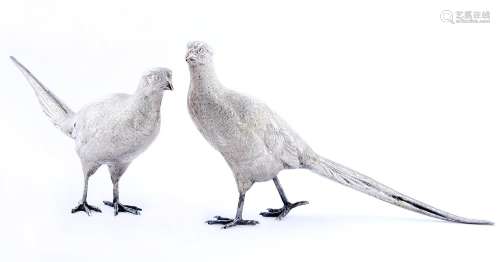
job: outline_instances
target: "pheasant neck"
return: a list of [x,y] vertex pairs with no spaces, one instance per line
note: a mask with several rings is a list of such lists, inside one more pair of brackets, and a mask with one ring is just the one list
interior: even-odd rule
[[160,112],[161,104],[163,96],[163,90],[154,88],[145,84],[141,84],[139,88],[136,90],[134,100],[134,106],[137,106],[138,111],[140,111],[146,114],[151,113],[155,114]]
[[190,71],[191,78],[191,82],[195,84],[203,82],[205,87],[208,88],[213,88],[217,86],[218,81],[213,64],[211,62],[206,64],[201,65],[191,66],[189,67]]

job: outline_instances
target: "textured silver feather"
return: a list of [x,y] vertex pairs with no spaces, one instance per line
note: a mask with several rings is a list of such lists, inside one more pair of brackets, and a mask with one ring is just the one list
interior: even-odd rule
[[73,117],[74,113],[70,108],[42,84],[36,77],[32,75],[30,71],[20,63],[12,56],[10,58],[23,74],[26,78],[30,84],[34,91],[39,102],[42,107],[43,112],[47,115],[53,124],[60,129],[67,135],[71,137],[72,126],[71,119]]
[[221,153],[233,171],[240,195],[236,217],[232,219],[220,217],[207,222],[211,224],[222,224],[226,227],[237,225],[254,225],[256,221],[242,220],[242,212],[245,194],[255,182],[261,182],[273,180],[284,203],[284,207],[280,209],[270,209],[260,215],[282,218],[293,208],[308,202],[290,203],[287,199],[277,177],[278,173],[285,169],[304,168],[371,196],[406,209],[447,221],[472,224],[494,224],[489,221],[463,218],[438,209],[402,194],[368,177],[316,154],[299,135],[290,128],[287,123],[283,120],[263,103],[253,98],[238,93],[226,88],[219,82],[214,69],[212,58],[213,50],[202,42],[190,42],[188,46],[186,60],[189,65],[191,79],[188,97],[188,108],[193,121],[206,140],[217,150]]
[[356,190],[367,194],[381,200],[398,206],[412,211],[432,217],[448,221],[469,224],[477,224],[492,225],[493,223],[485,220],[471,219],[458,216],[436,208],[417,200],[398,192],[391,188],[380,183],[369,177],[351,169],[327,159],[320,157],[309,163],[309,169],[319,174]]
[[125,94],[114,94],[105,99],[90,104],[75,113],[50,91],[24,66],[13,57],[11,58],[15,65],[19,68],[34,90],[44,112],[56,126],[75,140],[77,154],[81,160],[84,176],[84,186],[82,200],[71,212],[83,211],[90,215],[91,211],[101,212],[98,208],[90,205],[86,202],[89,178],[94,174],[101,165],[107,165],[110,172],[113,188],[113,202],[104,201],[105,204],[113,207],[116,215],[120,212],[127,212],[139,215],[140,208],[134,206],[124,205],[119,202],[119,180],[133,160],[148,148],[159,133],[160,125],[160,109],[164,90],[172,90],[171,77],[171,70],[164,68],[155,68],[145,73],[141,78],[139,86],[133,95]]

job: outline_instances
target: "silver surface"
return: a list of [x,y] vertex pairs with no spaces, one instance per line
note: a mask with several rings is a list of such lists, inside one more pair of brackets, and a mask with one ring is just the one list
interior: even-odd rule
[[[140,80],[138,88],[134,94],[114,94],[106,98],[88,105],[75,113],[50,91],[20,63],[15,58],[10,57],[26,78],[35,92],[44,112],[56,127],[75,140],[76,151],[81,161],[84,175],[84,187],[83,196],[80,204],[86,204],[88,181],[89,177],[93,175],[102,164],[108,166],[113,184],[114,202],[118,203],[119,192],[118,187],[119,180],[131,162],[145,150],[158,135],[160,128],[160,109],[164,90],[172,90],[171,77],[171,71],[166,68],[154,68],[143,75]],[[90,213],[86,207],[83,211]],[[115,206],[115,212],[120,207]]]
[[[255,182],[264,182],[275,178],[281,170],[303,168],[389,203],[409,210],[440,219],[453,222],[473,224],[494,224],[489,221],[464,218],[438,209],[416,200],[398,192],[360,173],[325,158],[314,152],[301,137],[290,128],[288,124],[265,104],[256,99],[236,92],[224,87],[218,80],[212,59],[213,53],[210,47],[202,42],[190,42],[188,46],[186,57],[190,72],[190,84],[188,96],[188,104],[189,112],[195,125],[204,137],[215,149],[221,153],[231,168],[241,197],[248,191]],[[241,217],[241,208],[239,204],[236,219]]]

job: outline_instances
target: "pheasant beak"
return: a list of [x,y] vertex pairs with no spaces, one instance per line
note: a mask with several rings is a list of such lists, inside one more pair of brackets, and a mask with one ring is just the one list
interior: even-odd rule
[[185,61],[189,63],[189,62],[193,62],[194,60],[194,55],[191,54],[191,53],[187,53],[189,54],[186,54]]
[[173,88],[173,85],[169,82],[171,81],[167,81],[166,86],[165,85],[164,90],[171,90],[172,92]]

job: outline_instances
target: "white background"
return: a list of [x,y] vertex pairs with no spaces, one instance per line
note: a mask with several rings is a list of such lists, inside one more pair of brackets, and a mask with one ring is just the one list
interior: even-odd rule
[[[207,144],[191,122],[186,105],[189,74],[184,58],[186,42],[203,39],[213,47],[219,77],[226,86],[260,98],[286,119],[316,151],[336,161],[356,169],[416,198],[460,215],[500,222],[499,187],[500,110],[499,89],[500,34],[498,1],[351,1],[347,3],[274,1],[134,1],[1,1],[0,6],[0,110],[1,114],[0,185],[0,261],[171,261],[189,260],[194,261],[378,261],[499,261],[499,226],[476,226],[445,223],[397,208],[302,170],[282,172],[280,178],[291,201],[309,200],[312,204],[293,210],[283,222],[258,216],[266,207],[281,207],[279,197],[272,182],[256,184],[247,195],[243,217],[260,220],[259,226],[224,229],[202,223],[214,215],[234,216],[238,194],[232,176],[223,158]],[[13,54],[56,94],[75,110],[92,101],[114,92],[133,92],[143,71],[156,66],[166,66],[174,71],[174,92],[166,92],[162,109],[162,131],[153,145],[133,163],[121,181],[121,201],[144,208],[142,216],[121,214],[116,218],[102,200],[111,200],[112,188],[106,168],[102,168],[91,178],[88,202],[102,208],[103,213],[88,217],[83,213],[69,214],[81,197],[83,177],[73,142],[53,127],[43,113],[26,81],[7,58]],[[491,24],[444,24],[439,17],[442,9],[490,11]]]

